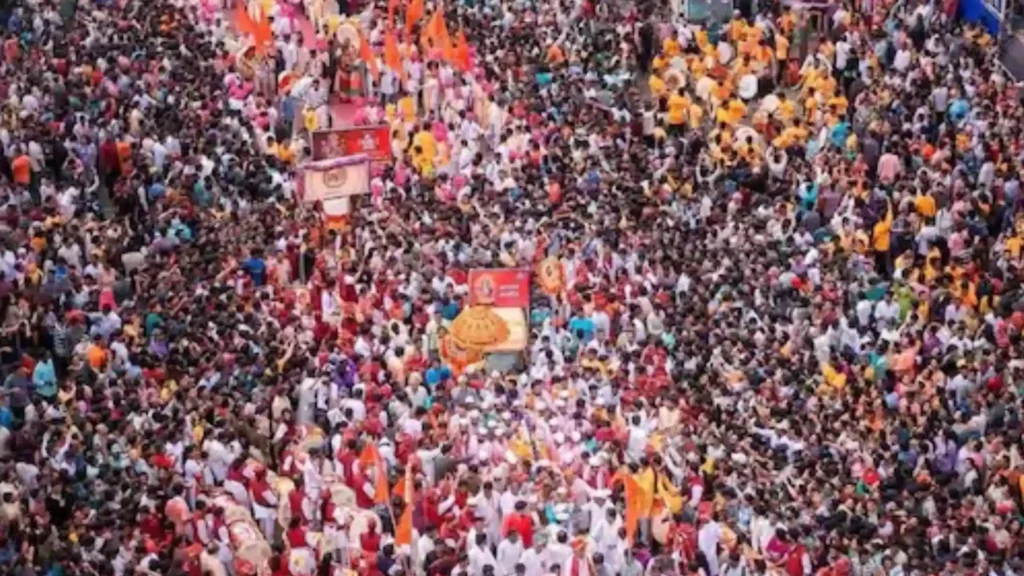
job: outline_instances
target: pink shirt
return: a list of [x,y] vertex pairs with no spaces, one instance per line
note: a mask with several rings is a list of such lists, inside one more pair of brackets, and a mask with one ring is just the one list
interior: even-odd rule
[[900,165],[899,158],[894,154],[890,153],[886,153],[879,159],[877,171],[879,180],[886,183],[891,183],[900,172]]

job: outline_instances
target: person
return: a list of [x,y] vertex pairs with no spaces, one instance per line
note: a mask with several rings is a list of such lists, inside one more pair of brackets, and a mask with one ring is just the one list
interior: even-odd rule
[[586,555],[586,542],[582,539],[578,539],[573,542],[572,547],[573,552],[571,556],[561,568],[561,576],[589,576],[594,573],[591,561]]
[[511,529],[498,546],[497,551],[497,568],[504,574],[516,574],[516,567],[522,565],[520,561],[523,554],[523,544],[517,531]]

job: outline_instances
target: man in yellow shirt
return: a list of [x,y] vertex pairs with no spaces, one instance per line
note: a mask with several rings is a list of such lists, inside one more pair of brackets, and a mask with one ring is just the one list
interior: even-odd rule
[[671,35],[662,42],[662,53],[665,58],[669,60],[677,56],[681,53],[681,47],[677,38],[678,34],[677,32],[673,31]]
[[891,203],[887,198],[887,210],[885,216],[875,224],[872,230],[872,247],[875,254],[875,272],[885,279],[890,278],[892,273],[892,263],[890,251],[891,245],[891,229],[893,218]]
[[424,156],[431,161],[436,160],[437,150],[437,145],[433,135],[428,124],[424,123],[419,132],[417,132],[413,139],[412,144],[414,148],[419,147],[422,151]]
[[398,111],[400,116],[403,121],[409,122],[415,119],[416,115],[416,106],[415,99],[410,96],[405,96],[398,101]]
[[775,35],[776,79],[776,85],[779,86],[783,85],[784,76],[789,57],[790,42],[785,35],[780,33]]
[[688,112],[689,127],[693,130],[699,130],[702,124],[704,111],[699,102],[695,101],[690,104]]
[[686,98],[684,89],[680,88],[668,98],[668,107],[667,122],[669,126],[669,133],[676,136],[682,135],[683,127],[686,122],[686,116],[687,112],[690,107],[690,101]]
[[921,215],[926,218],[934,218],[937,212],[937,208],[935,199],[925,191],[919,189],[915,197],[914,202],[915,210]]
[[734,98],[729,101],[726,108],[729,122],[727,123],[734,125],[740,122],[746,115],[747,111],[747,107],[739,98]]
[[664,97],[667,91],[667,88],[665,83],[657,73],[651,73],[649,80],[649,88],[653,98],[659,100]]
[[1021,252],[1024,247],[1024,238],[1018,235],[1014,235],[1006,240],[1004,244],[1006,250],[1015,261],[1020,259]]
[[302,110],[303,124],[306,131],[312,133],[318,129],[319,125],[316,112],[312,107],[307,106]]

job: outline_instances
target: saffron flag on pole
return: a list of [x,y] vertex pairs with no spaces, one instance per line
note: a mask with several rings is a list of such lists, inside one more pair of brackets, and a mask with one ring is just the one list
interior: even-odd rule
[[371,74],[374,78],[378,78],[380,73],[376,58],[368,41],[364,35],[360,33],[360,59],[366,63]]
[[411,33],[412,29],[423,17],[425,13],[424,0],[412,0],[407,7],[405,23],[406,31],[407,33]]
[[439,6],[435,11],[428,23],[426,32],[428,36],[434,44],[435,48],[443,45],[443,40],[449,37],[444,16],[444,10],[443,6]]
[[243,4],[238,4],[235,9],[234,19],[236,27],[241,34],[251,36],[255,50],[259,54],[265,53],[268,44],[272,44],[273,40],[273,34],[270,26],[269,19],[264,16],[261,7],[260,12],[261,17],[256,21],[252,18]]
[[257,25],[248,13],[247,9],[243,3],[239,3],[235,8],[234,13],[234,20],[236,28],[241,34],[253,34]]
[[392,30],[388,30],[385,34],[384,57],[384,61],[385,65],[399,75],[403,82],[405,76],[401,55],[397,40]]
[[460,29],[457,35],[453,48],[453,64],[459,71],[464,73],[469,71],[471,67],[470,62],[470,51],[467,39],[465,33]]
[[412,515],[415,504],[415,492],[412,477],[412,467],[411,462],[406,464],[406,469],[404,481],[404,490],[402,495],[404,502],[404,507],[401,515],[397,523],[395,533],[395,546],[411,545],[412,541],[413,531]]
[[359,461],[363,467],[373,469],[375,478],[374,481],[374,502],[377,504],[389,504],[389,491],[386,466],[375,444],[369,441],[360,456]]

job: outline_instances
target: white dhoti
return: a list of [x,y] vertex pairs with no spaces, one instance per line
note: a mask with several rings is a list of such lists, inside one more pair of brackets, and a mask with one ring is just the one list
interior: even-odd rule
[[426,114],[437,114],[439,106],[439,86],[436,80],[429,80],[424,84],[423,91],[423,101]]
[[275,509],[261,506],[253,501],[252,506],[254,519],[259,523],[263,532],[265,538],[270,542],[274,542],[275,522],[277,514]]

